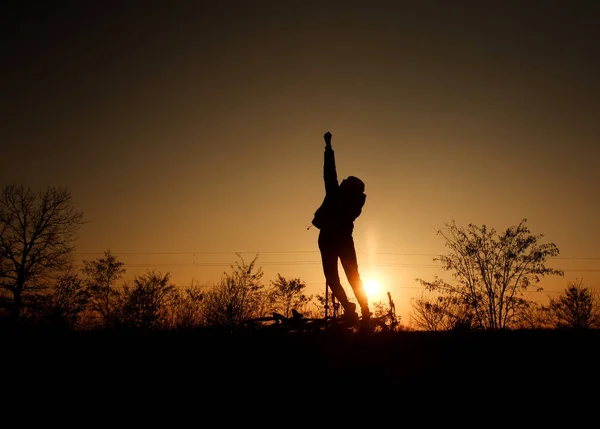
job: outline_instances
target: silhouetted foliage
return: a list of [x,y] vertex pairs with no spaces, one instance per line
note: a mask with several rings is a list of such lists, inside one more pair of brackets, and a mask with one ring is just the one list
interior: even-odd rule
[[401,318],[396,315],[395,305],[390,292],[387,292],[388,301],[387,304],[381,301],[373,302],[371,306],[372,308],[372,314],[371,318],[372,322],[372,327],[374,331],[394,331],[405,328],[401,327],[400,322]]
[[583,286],[582,280],[571,282],[561,295],[553,299],[551,297],[548,309],[551,323],[557,328],[568,328],[579,329],[600,328],[600,301],[597,295],[588,288]]
[[[317,294],[309,296],[309,300],[302,306],[302,312],[305,317],[310,318],[323,318],[325,315],[325,301],[324,294],[318,293]],[[333,312],[331,298],[329,296],[328,309],[328,316],[332,316]]]
[[551,327],[548,309],[541,304],[531,301],[527,301],[520,306],[519,310],[515,312],[515,316],[509,327],[512,329],[545,329]]
[[422,294],[421,297],[411,300],[411,306],[412,310],[411,317],[411,321],[415,329],[430,331],[441,331],[451,329],[452,325],[450,318],[450,312],[445,309],[448,302],[443,300],[442,297],[432,298],[431,297],[425,298]]
[[470,308],[463,303],[462,300],[452,296],[446,296],[426,297],[422,294],[420,298],[412,298],[411,303],[412,310],[411,319],[414,328],[418,330],[435,331],[442,331],[462,329],[470,329],[472,318]]
[[87,276],[86,282],[90,298],[90,309],[100,314],[105,327],[111,326],[114,320],[114,312],[119,303],[119,297],[120,293],[115,287],[115,282],[121,279],[126,272],[123,262],[119,261],[116,256],[112,255],[111,251],[108,249],[104,251],[104,256],[93,261],[84,261],[83,273]]
[[50,325],[57,326],[67,327],[71,329],[76,329],[79,325],[79,316],[84,313],[88,305],[90,295],[83,281],[76,273],[69,271],[59,277],[47,298],[46,304],[47,314]]
[[70,266],[77,232],[83,223],[83,214],[75,210],[70,192],[62,188],[51,187],[36,193],[27,187],[11,185],[4,188],[0,196],[0,288],[9,293],[9,309],[14,322],[18,323],[28,295],[40,293],[49,287],[55,274],[64,271]]
[[288,279],[282,277],[278,272],[277,279],[271,282],[272,289],[270,291],[270,295],[272,310],[288,318],[292,316],[292,308],[300,312],[300,313],[304,313],[305,306],[309,303],[313,296],[307,296],[302,292],[306,289],[306,284],[298,278]]
[[152,330],[168,327],[169,321],[173,318],[170,313],[172,301],[174,295],[175,287],[170,281],[170,273],[163,274],[154,270],[148,271],[144,275],[134,276],[133,285],[124,284],[121,295],[121,309],[120,320],[126,326],[146,330]]
[[314,298],[316,303],[315,306],[316,307],[313,311],[315,317],[320,318],[325,317],[325,310],[327,310],[327,314],[329,317],[333,316],[336,310],[334,307],[336,304],[339,308],[339,304],[333,302],[330,292],[328,290],[328,296],[326,297],[324,293],[320,293],[316,294]]
[[226,273],[219,283],[205,293],[203,304],[203,325],[213,327],[224,327],[232,329],[251,319],[262,317],[269,312],[268,295],[261,281],[264,274],[262,268],[256,266],[258,255],[249,263],[245,262],[241,255],[237,253],[239,260],[231,266],[232,272]]
[[191,285],[182,290],[175,289],[173,295],[173,317],[171,323],[174,329],[188,329],[201,327],[203,322],[202,317],[202,309],[205,293],[197,283],[193,281]]
[[452,273],[455,283],[448,283],[436,275],[434,281],[417,280],[429,290],[438,292],[443,298],[466,310],[468,316],[466,321],[474,327],[481,329],[501,329],[509,327],[516,314],[526,301],[523,297],[526,291],[546,275],[563,275],[562,271],[546,267],[547,258],[560,254],[555,243],[540,243],[543,234],[535,235],[531,233],[524,218],[517,226],[509,227],[503,234],[497,234],[495,229],[488,229],[486,225],[477,226],[470,223],[466,229],[456,225],[454,221],[446,224],[446,230],[439,230],[438,234],[443,237],[450,252],[433,260],[442,262],[443,269]]

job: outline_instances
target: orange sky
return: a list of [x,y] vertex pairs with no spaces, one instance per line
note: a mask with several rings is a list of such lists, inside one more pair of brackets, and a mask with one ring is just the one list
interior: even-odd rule
[[258,253],[266,284],[278,274],[304,279],[311,293],[324,292],[315,228],[306,229],[322,199],[323,132],[331,130],[340,178],[355,174],[366,183],[367,202],[354,230],[362,277],[376,276],[390,292],[405,322],[410,298],[423,292],[413,278],[442,274],[431,258],[446,250],[435,230],[454,218],[458,224],[481,223],[502,230],[526,217],[533,233],[544,233],[562,252],[551,266],[567,270],[563,279],[543,279],[541,299],[566,287],[568,281],[583,278],[585,284],[600,289],[599,168],[599,116],[598,7],[592,2],[446,2],[328,1],[56,2],[7,2],[2,11],[4,26],[2,75],[0,80],[3,153],[0,163],[0,183],[31,186],[66,185],[89,223],[82,228],[77,249],[79,259],[94,259],[109,247],[126,265],[129,277],[154,267],[171,273],[175,282],[188,285],[192,278],[209,285],[218,280],[241,251],[248,262]]

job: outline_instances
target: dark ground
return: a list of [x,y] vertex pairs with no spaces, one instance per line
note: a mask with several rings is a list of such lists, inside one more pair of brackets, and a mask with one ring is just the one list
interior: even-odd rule
[[[458,332],[412,332],[378,333],[367,335],[322,331],[315,333],[297,333],[290,335],[252,335],[208,340],[194,353],[180,342],[182,355],[193,356],[188,362],[201,363],[213,377],[208,385],[223,392],[242,392],[241,396],[276,401],[290,398],[292,403],[309,404],[314,408],[331,409],[333,417],[343,410],[358,419],[366,411],[368,425],[411,426],[468,426],[484,427],[515,426],[585,427],[598,420],[597,408],[600,401],[600,331],[568,332],[558,331]],[[178,339],[167,339],[177,349]],[[362,426],[361,422],[353,420],[352,426]]]
[[119,333],[98,332],[78,333],[54,333],[35,331],[20,334],[4,333],[2,358],[26,367],[35,373],[37,367],[50,368],[59,377],[77,377],[91,370],[116,383],[126,379],[152,379],[154,383],[168,383],[183,379],[216,389],[227,386],[238,389],[308,389],[328,385],[340,388],[363,385],[379,388],[399,387],[427,383],[438,384],[455,383],[475,386],[488,384],[490,378],[503,377],[504,383],[523,382],[522,378],[539,381],[550,380],[575,386],[598,378],[600,363],[600,330],[578,331],[432,332],[382,332],[365,334],[331,330],[312,332],[293,332],[263,329],[230,334],[205,332]]
[[[347,331],[288,332],[283,330],[262,329],[234,334],[220,334],[208,332],[116,333],[55,333],[36,331],[17,334],[9,332],[2,333],[1,363],[5,399],[2,403],[6,412],[16,405],[22,418],[62,419],[76,411],[85,418],[112,423],[125,419],[137,427],[157,424],[160,415],[163,426],[182,427],[191,425],[190,419],[219,418],[219,425],[253,421],[280,425],[282,418],[292,427],[317,423],[323,411],[359,418],[370,410],[368,417],[397,422],[407,416],[448,425],[450,421],[496,427],[499,420],[521,425],[577,427],[574,418],[587,422],[590,414],[596,421],[600,375],[600,331],[406,332],[360,334]],[[47,407],[45,413],[28,414],[40,404]]]

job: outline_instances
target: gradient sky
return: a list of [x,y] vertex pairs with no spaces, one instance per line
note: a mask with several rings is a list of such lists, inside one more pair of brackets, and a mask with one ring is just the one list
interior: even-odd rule
[[332,131],[339,178],[354,174],[366,183],[367,202],[355,225],[355,239],[362,278],[376,277],[394,299],[399,313],[406,322],[409,300],[423,292],[414,278],[444,274],[431,259],[446,250],[436,231],[454,218],[458,224],[476,223],[502,230],[526,218],[532,231],[557,244],[562,254],[549,265],[566,270],[564,278],[543,279],[541,299],[565,289],[567,282],[581,279],[589,286],[600,289],[600,197],[599,64],[600,6],[594,1],[224,1],[54,1],[50,2],[6,1],[0,5],[2,37],[0,88],[2,147],[0,184],[16,183],[38,189],[52,185],[68,187],[87,221],[77,243],[78,260],[95,259],[107,248],[125,262],[129,277],[151,268],[170,273],[177,284],[214,284],[241,253],[248,262],[258,253],[266,284],[279,274],[307,282],[309,294],[325,291],[315,228],[306,229],[323,197],[323,133]]

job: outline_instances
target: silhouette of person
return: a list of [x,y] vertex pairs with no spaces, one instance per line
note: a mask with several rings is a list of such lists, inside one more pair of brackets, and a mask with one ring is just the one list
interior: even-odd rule
[[323,176],[325,184],[325,196],[323,202],[314,214],[312,224],[320,230],[318,240],[324,274],[333,295],[337,299],[344,309],[344,317],[353,322],[358,322],[358,315],[356,311],[356,305],[348,300],[345,290],[341,284],[338,269],[338,260],[340,261],[360,307],[363,324],[368,324],[371,314],[369,310],[367,296],[359,273],[357,259],[353,237],[354,221],[361,213],[366,200],[365,186],[361,179],[351,175],[338,184],[334,152],[331,145],[332,134],[328,131],[324,136],[325,143]]

